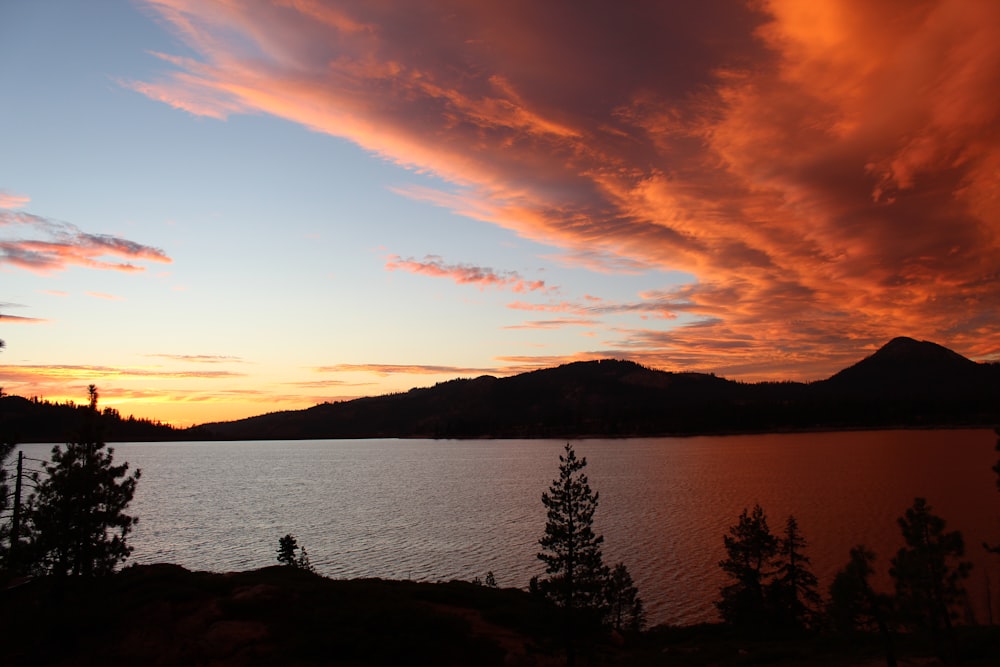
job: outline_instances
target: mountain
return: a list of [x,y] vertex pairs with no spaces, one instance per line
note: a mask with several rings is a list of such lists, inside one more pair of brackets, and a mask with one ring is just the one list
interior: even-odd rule
[[938,344],[904,337],[899,337],[892,340],[874,354],[839,372],[825,381],[826,385],[857,394],[889,392],[911,394],[933,392],[945,387],[960,389],[988,380],[990,369]]
[[404,393],[315,406],[306,410],[274,413],[233,422],[206,424],[201,427],[217,437],[238,439],[257,438],[458,437],[561,437],[568,434],[625,436],[670,431],[693,431],[710,427],[714,405],[734,400],[745,390],[743,385],[710,375],[656,371],[628,361],[602,360],[574,363],[504,378],[488,376],[448,381],[429,388],[413,389]]
[[[32,442],[66,443],[77,435],[89,406],[84,404],[80,405],[70,402],[58,403],[3,394],[0,398],[0,441],[23,443]],[[168,425],[146,419],[124,418],[114,408],[105,408],[102,412],[100,423],[103,437],[109,442],[142,441],[165,441],[193,439],[194,431],[176,429]]]
[[[596,436],[619,437],[708,434],[859,428],[973,426],[992,426],[1000,422],[1000,365],[977,363],[934,343],[897,337],[868,357],[826,379],[811,383],[784,382],[742,383],[707,374],[658,371],[622,359],[579,362],[502,378],[486,375],[471,379],[457,379],[400,393],[318,405],[303,410],[276,412],[231,422],[208,423],[182,432],[156,423],[122,420],[114,412],[108,419],[108,440],[230,439],[235,440],[400,437],[455,438],[554,438]],[[52,435],[54,423],[65,433],[72,417],[63,406],[34,403],[31,421],[19,420],[21,441],[65,441]],[[0,413],[10,433],[11,410],[4,406]],[[43,417],[58,408],[63,410],[58,420]]]
[[474,379],[459,379],[404,393],[315,406],[306,410],[273,413],[234,422],[206,424],[201,429],[221,439],[406,437],[531,437],[628,436],[907,426],[992,425],[1000,420],[1000,374],[996,365],[980,364],[933,343],[898,337],[867,358],[825,380],[808,384],[791,382],[746,384],[704,374],[657,371],[628,361],[610,360],[579,362],[504,378],[485,376]]

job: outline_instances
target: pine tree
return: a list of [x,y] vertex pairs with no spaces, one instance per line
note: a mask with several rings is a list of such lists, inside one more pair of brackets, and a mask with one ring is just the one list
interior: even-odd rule
[[614,629],[620,632],[624,629],[638,631],[644,627],[646,619],[643,602],[624,563],[618,563],[612,569],[606,581],[606,593],[608,608],[608,623]]
[[873,565],[876,554],[863,545],[857,545],[850,550],[849,561],[835,576],[829,590],[829,601],[827,605],[827,614],[830,624],[835,631],[847,634],[857,631],[871,631],[875,625],[874,602],[876,594],[869,580],[874,573]]
[[305,570],[311,572],[315,571],[311,563],[305,548],[299,546],[295,537],[287,533],[285,537],[279,538],[279,545],[276,553],[277,561],[282,564],[291,567]]
[[75,442],[53,448],[51,462],[43,464],[46,476],[38,485],[37,495],[29,505],[28,515],[33,535],[29,547],[36,569],[50,574],[84,576],[109,574],[132,553],[132,547],[127,544],[127,538],[138,519],[124,513],[134,495],[140,471],[128,474],[128,464],[113,465],[113,448],[106,449],[100,435],[99,414],[97,410],[98,393],[94,385],[89,386],[90,402],[80,434]]
[[934,633],[943,631],[950,635],[955,608],[963,602],[965,593],[962,584],[971,569],[971,563],[957,560],[964,556],[964,541],[959,531],[945,532],[946,521],[932,513],[924,498],[916,498],[913,505],[898,522],[906,544],[891,561],[890,575],[894,578],[898,605],[904,612],[904,622],[916,629],[928,630]]
[[277,561],[282,564],[287,566],[294,567],[296,563],[296,552],[298,548],[296,539],[290,534],[285,534],[287,535],[279,539],[279,544],[277,552]]
[[850,550],[849,562],[836,575],[830,587],[827,609],[827,618],[833,630],[842,634],[851,634],[857,631],[869,632],[876,628],[883,641],[887,666],[895,667],[896,663],[894,644],[887,619],[891,603],[889,596],[877,593],[871,585],[870,579],[874,572],[873,564],[875,559],[875,553],[863,545],[857,545]]
[[601,548],[604,539],[593,532],[593,517],[598,504],[599,494],[591,490],[587,476],[583,471],[587,463],[585,457],[578,459],[571,445],[567,442],[564,455],[560,456],[559,478],[552,482],[548,491],[542,494],[542,501],[547,510],[547,521],[544,535],[539,541],[542,551],[537,556],[546,566],[547,577],[538,580],[539,591],[549,600],[564,610],[564,629],[566,634],[568,663],[572,664],[575,659],[575,637],[579,626],[597,623],[604,612],[605,582],[608,570],[603,562]]
[[817,589],[817,577],[809,570],[810,560],[804,553],[807,543],[799,531],[797,521],[793,516],[789,516],[786,523],[785,533],[778,541],[777,553],[774,563],[774,577],[767,589],[767,602],[776,623],[785,627],[802,629],[810,626],[813,614],[820,601]]
[[777,539],[770,533],[764,511],[758,503],[750,513],[746,508],[740,515],[738,524],[730,528],[729,535],[724,536],[724,544],[728,557],[718,564],[734,582],[723,587],[720,592],[721,597],[715,604],[725,622],[732,625],[748,627],[758,626],[766,622],[765,587],[770,565],[778,546]]
[[[995,554],[1000,555],[1000,542],[994,545],[984,542],[983,545],[986,550]],[[991,468],[997,475],[996,484],[999,491],[1000,489],[1000,460]],[[995,432],[997,436],[996,451],[1000,453],[1000,428],[996,428]]]

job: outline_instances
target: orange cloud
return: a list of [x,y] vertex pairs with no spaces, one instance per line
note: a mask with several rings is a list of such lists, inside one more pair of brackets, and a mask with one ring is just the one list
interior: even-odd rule
[[113,301],[125,301],[124,297],[119,296],[101,292],[95,292],[89,291],[84,293],[90,297]]
[[412,364],[338,364],[328,366],[316,367],[314,371],[324,373],[351,372],[362,372],[385,376],[397,374],[412,375],[475,375],[503,373],[503,369],[489,368],[475,368],[451,366]]
[[48,322],[48,320],[44,319],[20,316],[0,314],[0,319],[5,323],[12,323],[31,324]]
[[145,356],[156,358],[161,358],[176,361],[211,364],[224,363],[244,363],[243,359],[239,357],[227,355],[196,355],[174,354],[150,354]]
[[30,202],[30,198],[26,196],[16,194],[0,189],[0,209],[10,209],[21,208]]
[[[398,164],[435,174],[451,183],[448,193],[408,188],[406,194],[561,248],[563,262],[603,271],[681,270],[695,277],[686,287],[654,289],[637,304],[669,317],[681,311],[690,318],[659,331],[626,331],[618,349],[706,368],[757,369],[822,357],[831,372],[844,356],[902,334],[941,342],[975,358],[997,354],[1000,328],[1000,7],[994,0],[778,0],[632,4],[625,8],[529,3],[427,1],[422,3],[268,2],[253,5],[189,0],[160,0],[150,3],[198,55],[165,60],[174,70],[157,81],[130,84],[143,94],[205,116],[266,112],[351,141]],[[461,279],[463,266],[395,259],[398,268]],[[504,275],[467,280],[492,285]]]
[[163,378],[167,379],[190,378],[210,379],[240,377],[246,374],[224,371],[166,371],[154,368],[118,367],[78,365],[6,365],[0,368],[0,380],[8,382],[37,382],[51,379],[70,381],[94,381],[110,378]]
[[529,281],[522,278],[517,272],[511,271],[497,272],[491,268],[461,264],[447,265],[439,256],[426,256],[422,262],[411,259],[402,259],[394,254],[386,264],[386,268],[393,271],[399,270],[436,277],[448,278],[459,284],[478,284],[481,288],[489,286],[510,289],[515,292],[527,292],[552,289],[546,287],[544,281]]
[[144,268],[128,262],[110,261],[103,258],[112,257],[170,263],[171,259],[161,250],[112,235],[85,233],[72,224],[24,212],[4,210],[0,206],[0,228],[21,229],[30,234],[41,235],[47,239],[6,238],[0,237],[0,263],[44,274],[56,270],[63,270],[71,265],[128,272],[144,271]]
[[506,329],[556,329],[563,328],[567,326],[592,326],[599,324],[599,320],[586,318],[560,318],[562,319],[542,320],[529,321],[518,325],[510,325],[503,327]]

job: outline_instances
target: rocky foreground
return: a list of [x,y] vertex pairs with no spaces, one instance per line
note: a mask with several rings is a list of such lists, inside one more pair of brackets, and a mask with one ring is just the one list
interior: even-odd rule
[[[513,589],[498,590],[459,581],[438,584],[379,580],[332,580],[294,568],[278,566],[238,573],[191,572],[172,564],[133,566],[104,580],[35,580],[0,592],[0,665],[214,665],[563,665],[559,630],[552,610],[525,592]],[[681,628],[655,628],[638,636],[611,635],[593,638],[581,649],[580,664],[603,665],[880,665],[879,642],[864,636],[850,641],[824,637],[753,639],[737,636],[721,625]],[[966,665],[1000,665],[1000,627],[965,628],[962,642]],[[929,649],[913,639],[900,642],[901,664],[936,664]]]

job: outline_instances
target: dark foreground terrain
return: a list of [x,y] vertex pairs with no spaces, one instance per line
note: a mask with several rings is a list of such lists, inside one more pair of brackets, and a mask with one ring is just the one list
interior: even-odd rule
[[[522,590],[493,589],[460,581],[439,584],[376,580],[332,580],[300,570],[279,566],[231,574],[191,572],[174,565],[135,566],[105,580],[35,581],[0,592],[0,664],[7,665],[555,665],[563,664],[558,631],[550,610]],[[832,638],[746,639],[719,625],[682,628],[656,628],[637,636],[598,637],[581,650],[580,665],[875,665],[884,664],[875,638]],[[961,639],[966,665],[1000,665],[1000,627],[965,628]],[[905,637],[900,643],[900,665],[936,665],[929,648]]]

